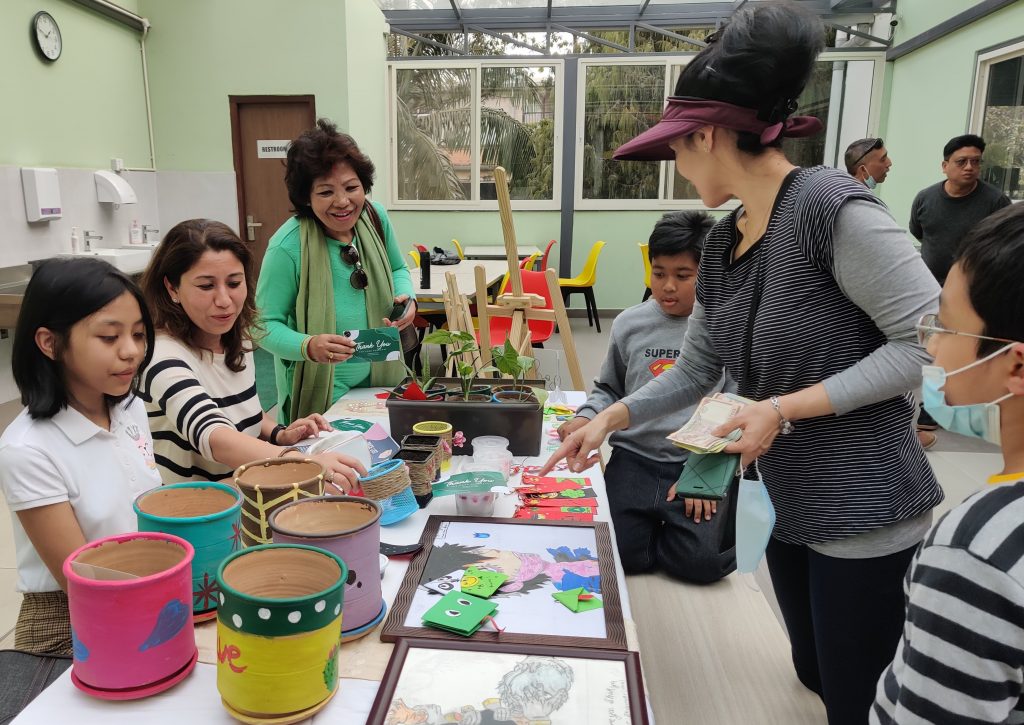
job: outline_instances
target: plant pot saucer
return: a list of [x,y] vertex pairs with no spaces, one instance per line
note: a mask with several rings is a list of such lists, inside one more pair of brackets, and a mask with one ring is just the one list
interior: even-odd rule
[[122,701],[140,699],[154,695],[169,689],[181,681],[191,673],[194,668],[198,658],[198,648],[196,648],[191,658],[182,668],[173,674],[159,681],[138,688],[113,689],[95,688],[83,682],[72,669],[71,678],[74,685],[80,690],[96,698],[115,701]]
[[321,711],[330,701],[340,688],[340,678],[339,683],[331,693],[322,701],[304,710],[279,716],[261,717],[243,713],[235,709],[222,699],[222,703],[226,711],[234,718],[248,725],[289,725],[300,722]]
[[387,607],[386,603],[382,598],[382,605],[380,613],[375,616],[373,620],[362,626],[351,630],[343,630],[341,634],[341,643],[343,644],[360,639],[376,629],[382,622],[387,612]]

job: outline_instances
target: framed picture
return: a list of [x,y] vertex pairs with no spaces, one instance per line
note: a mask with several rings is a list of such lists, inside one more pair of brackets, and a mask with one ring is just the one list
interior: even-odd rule
[[370,714],[367,725],[405,725],[440,722],[503,723],[543,722],[552,725],[626,725],[647,725],[648,719],[638,652],[532,645],[495,644],[465,640],[460,642],[401,638],[395,647]]
[[[497,571],[509,577],[487,601],[488,608],[498,607],[470,638],[475,641],[521,644],[541,644],[626,650],[627,644],[608,523],[484,518],[431,515],[420,537],[425,549],[411,563],[381,632],[382,641],[393,641],[400,637],[417,637],[442,640],[465,639],[462,635],[423,625],[424,615],[450,591],[459,591],[462,575],[470,568]],[[581,594],[580,602],[562,602]]]

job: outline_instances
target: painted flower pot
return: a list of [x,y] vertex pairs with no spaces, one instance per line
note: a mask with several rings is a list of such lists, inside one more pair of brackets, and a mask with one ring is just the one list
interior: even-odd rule
[[247,546],[271,543],[269,517],[273,511],[289,502],[323,495],[325,470],[318,462],[309,459],[303,460],[275,458],[261,460],[239,466],[234,475],[234,483],[243,496],[242,515],[242,541]]
[[501,403],[524,403],[528,402],[537,403],[538,400],[531,390],[526,392],[519,390],[515,390],[507,389],[496,391],[493,396],[494,402]]
[[227,557],[216,574],[221,599],[217,612],[217,686],[227,711],[240,720],[264,719],[279,723],[299,722],[322,708],[337,690],[344,586],[348,573],[345,563],[334,553],[306,546],[275,544],[247,548]]
[[413,433],[418,435],[435,436],[439,436],[442,440],[442,453],[440,471],[445,472],[449,471],[451,467],[453,436],[453,428],[450,423],[443,421],[421,421],[412,426]]
[[360,629],[371,622],[380,615],[383,607],[379,560],[381,507],[374,500],[349,496],[327,496],[287,504],[273,513],[270,521],[274,542],[309,545],[334,553],[344,561],[348,569],[344,597],[344,631]]
[[139,531],[157,531],[181,537],[193,545],[195,552],[192,564],[192,613],[199,619],[211,619],[217,603],[216,573],[220,564],[227,555],[241,548],[241,515],[242,497],[238,490],[228,485],[210,482],[193,482],[161,486],[139,495],[134,502]]
[[64,561],[63,572],[66,578],[73,643],[72,681],[79,689],[102,699],[124,700],[141,698],[168,689],[190,673],[198,655],[192,624],[192,592],[191,569],[194,548],[185,539],[159,532],[140,532],[103,538],[78,548]]

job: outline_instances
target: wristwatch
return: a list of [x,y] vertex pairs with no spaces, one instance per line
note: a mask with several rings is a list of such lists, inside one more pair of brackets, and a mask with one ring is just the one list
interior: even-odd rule
[[781,410],[780,402],[778,396],[771,396],[770,403],[773,408],[779,416],[779,423],[780,433],[783,435],[787,435],[793,432],[794,428],[792,422],[785,417]]
[[277,439],[279,434],[286,429],[286,426],[282,424],[278,424],[273,428],[268,437],[268,441],[273,445],[277,445]]

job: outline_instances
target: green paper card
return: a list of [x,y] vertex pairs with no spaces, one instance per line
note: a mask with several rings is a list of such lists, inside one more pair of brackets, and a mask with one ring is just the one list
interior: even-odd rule
[[456,633],[465,636],[470,636],[480,628],[486,618],[493,615],[497,609],[497,605],[487,600],[459,592],[449,592],[423,615],[423,621],[425,625]]
[[332,421],[329,424],[335,429],[341,431],[356,431],[362,433],[366,433],[374,425],[372,422],[361,419],[353,418],[344,418]]
[[344,331],[344,336],[349,337],[357,346],[351,360],[359,362],[376,362],[395,361],[403,359],[398,327],[383,327],[371,329]]
[[553,598],[560,602],[573,612],[579,613],[596,609],[603,607],[602,601],[592,594],[588,592],[582,587],[577,588],[552,594]]
[[466,570],[461,577],[460,586],[461,592],[471,594],[485,599],[493,595],[502,584],[509,578],[506,574],[470,566]]
[[454,474],[444,481],[433,485],[433,496],[442,496],[463,493],[474,493],[489,492],[493,487],[506,485],[504,477],[496,471],[476,471]]

